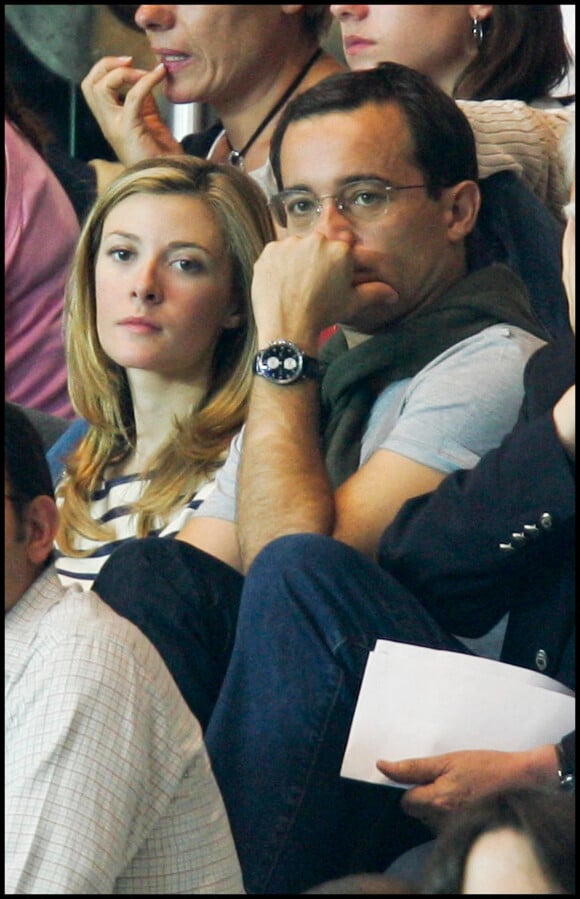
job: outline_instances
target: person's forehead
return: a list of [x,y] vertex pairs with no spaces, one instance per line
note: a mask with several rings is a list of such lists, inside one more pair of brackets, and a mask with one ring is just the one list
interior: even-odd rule
[[408,124],[400,108],[393,104],[366,104],[355,110],[338,110],[295,121],[290,124],[282,142],[280,159],[283,180],[308,173],[313,179],[331,169],[339,171],[344,168],[346,173],[389,175],[402,167],[416,169],[414,161],[414,145]]
[[371,102],[354,109],[336,110],[326,111],[292,122],[288,127],[282,143],[282,151],[286,142],[307,141],[313,145],[334,142],[338,151],[344,145],[347,149],[354,145],[367,149],[374,146],[379,151],[385,146],[393,145],[397,149],[403,151],[412,147],[412,134],[404,112],[397,103],[380,104]]
[[314,112],[309,116],[291,123],[290,127],[312,119],[328,123],[331,119],[344,120],[354,126],[380,128],[387,127],[400,129],[405,132],[409,130],[404,108],[398,101],[392,100],[382,102],[370,100],[352,108],[336,108]]

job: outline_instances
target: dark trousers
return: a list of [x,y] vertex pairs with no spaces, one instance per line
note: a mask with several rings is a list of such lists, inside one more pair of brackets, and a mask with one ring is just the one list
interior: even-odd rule
[[150,537],[124,544],[111,554],[95,581],[94,590],[119,614],[135,623],[160,652],[189,706],[205,730],[219,693],[232,650],[243,578],[239,573],[212,556],[176,539]]
[[330,538],[304,534],[275,540],[258,556],[245,579],[215,559],[176,540],[151,538],[126,545],[108,559],[94,587],[118,612],[134,621],[160,650],[188,702],[204,727],[207,747],[228,812],[248,893],[298,893],[322,881],[358,871],[380,871],[409,847],[427,840],[431,833],[400,810],[401,789],[340,778],[340,768],[366,660],[378,637],[451,650],[467,650],[438,626],[411,594],[386,572],[345,545]]

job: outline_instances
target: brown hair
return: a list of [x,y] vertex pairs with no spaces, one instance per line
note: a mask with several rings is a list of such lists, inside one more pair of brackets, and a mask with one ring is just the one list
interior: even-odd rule
[[566,43],[561,9],[560,5],[494,5],[492,14],[481,22],[483,38],[476,57],[472,60],[458,79],[452,94],[457,99],[481,100],[490,99],[517,99],[528,103],[548,95],[563,79],[567,74],[572,62],[572,55]]

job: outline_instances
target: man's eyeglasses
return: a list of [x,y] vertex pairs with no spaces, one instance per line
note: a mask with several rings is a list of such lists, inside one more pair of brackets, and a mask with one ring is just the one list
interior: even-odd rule
[[353,223],[359,222],[366,223],[375,221],[387,212],[393,192],[412,189],[425,188],[425,184],[398,186],[389,185],[378,179],[368,179],[351,182],[340,189],[336,195],[324,195],[319,197],[309,190],[295,189],[284,190],[270,198],[270,206],[276,222],[283,228],[288,228],[293,234],[303,234],[315,227],[323,207],[323,201],[329,199],[334,201],[338,210]]

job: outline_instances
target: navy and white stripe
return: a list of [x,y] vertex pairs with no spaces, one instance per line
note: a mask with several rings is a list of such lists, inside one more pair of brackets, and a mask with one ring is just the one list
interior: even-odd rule
[[[98,573],[111,553],[119,546],[136,538],[136,518],[130,511],[131,507],[141,496],[147,481],[139,475],[129,475],[102,481],[102,486],[93,493],[90,505],[91,516],[97,521],[113,528],[115,536],[111,541],[97,542],[78,535],[75,543],[81,550],[89,550],[90,554],[85,557],[63,555],[58,546],[55,549],[55,565],[62,583],[67,586],[77,581],[84,589],[90,589]],[[176,535],[201,505],[206,497],[213,491],[215,483],[213,479],[204,484],[190,500],[176,512],[167,525],[160,524],[150,532],[151,536],[169,537]]]

